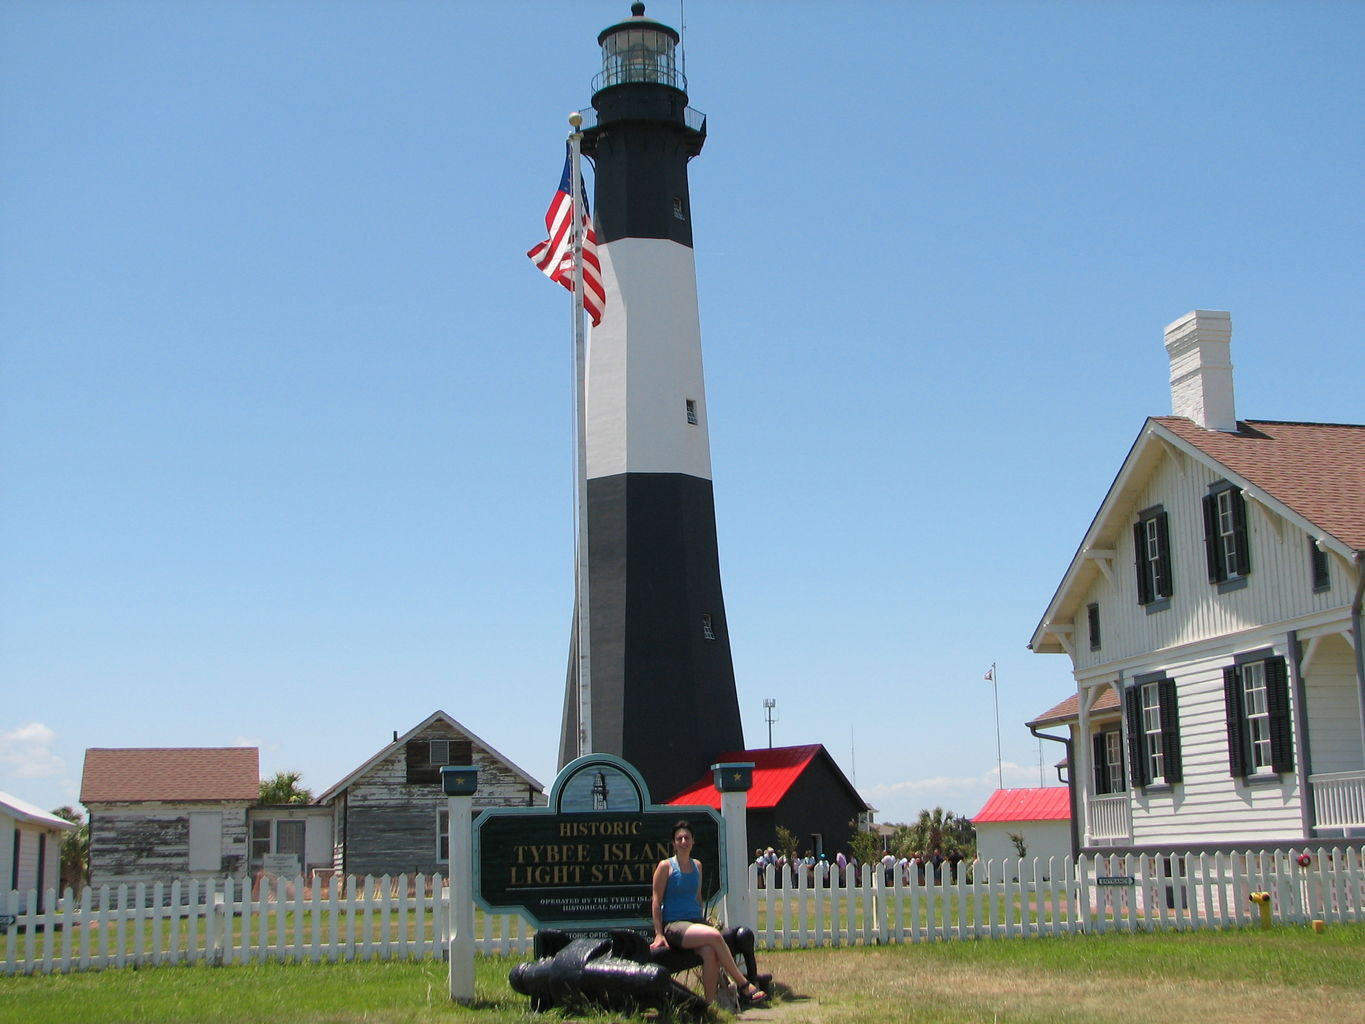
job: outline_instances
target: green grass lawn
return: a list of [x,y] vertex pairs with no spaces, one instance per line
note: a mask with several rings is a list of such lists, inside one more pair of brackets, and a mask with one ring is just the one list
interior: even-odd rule
[[[242,947],[248,920],[251,927],[251,945],[260,946],[260,935],[268,936],[269,943],[301,948],[304,956],[310,956],[315,935],[324,951],[329,943],[335,916],[338,938],[359,946],[365,941],[394,948],[404,940],[410,946],[433,941],[439,933],[433,912],[410,910],[405,914],[392,913],[382,920],[378,914],[334,914],[326,910],[296,912],[283,906],[273,906],[249,920],[239,915],[217,917],[215,924],[222,945],[221,929],[231,926],[231,946]],[[59,927],[49,934],[41,931],[33,937],[39,956],[50,940],[58,958],[69,942],[73,958],[78,958],[84,942],[92,955],[113,954],[121,948],[130,956],[134,950],[162,954],[167,958],[205,947],[208,924],[203,914],[193,918],[111,922],[61,929],[61,914],[56,917]],[[475,909],[475,935],[492,939],[511,938],[530,933],[528,925],[519,930],[515,921],[499,914],[488,919],[482,910]],[[0,936],[0,962],[6,958],[9,942],[22,952],[28,950],[29,936],[16,930]]]
[[[1319,935],[1306,928],[1098,935],[992,941],[988,940],[760,953],[760,967],[776,976],[777,1005],[744,1013],[743,1020],[848,1024],[952,1022],[956,1024],[1117,1024],[1133,1020],[1163,1024],[1237,1024],[1267,1018],[1365,1024],[1365,925],[1338,925]],[[145,1022],[332,1024],[446,1021],[523,1022],[534,1019],[505,982],[515,958],[480,958],[477,962],[477,1004],[470,1008],[449,1003],[445,966],[435,961],[146,968],[58,975],[0,978],[0,1021],[30,1024]],[[570,1019],[614,1021],[618,1016]]]

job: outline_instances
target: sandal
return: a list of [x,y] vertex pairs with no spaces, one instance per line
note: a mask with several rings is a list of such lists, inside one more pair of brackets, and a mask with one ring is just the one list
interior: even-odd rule
[[747,983],[737,990],[739,999],[742,1005],[762,1005],[768,1003],[769,995],[752,983]]

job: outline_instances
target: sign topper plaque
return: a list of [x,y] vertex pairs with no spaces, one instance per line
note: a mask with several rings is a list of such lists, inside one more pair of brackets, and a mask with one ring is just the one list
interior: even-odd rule
[[708,808],[651,805],[645,781],[634,767],[612,754],[588,754],[564,766],[551,787],[547,808],[487,808],[474,822],[475,901],[488,913],[518,913],[539,927],[597,929],[634,925],[649,920],[653,871],[659,861],[671,855],[671,834],[674,823],[683,818],[691,823],[696,840],[695,855],[703,864],[703,899],[708,902],[725,891],[723,823],[716,811]]

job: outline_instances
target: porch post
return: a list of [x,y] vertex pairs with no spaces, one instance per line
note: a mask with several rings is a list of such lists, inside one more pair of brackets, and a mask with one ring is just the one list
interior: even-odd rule
[[1072,752],[1074,763],[1072,770],[1074,789],[1077,795],[1076,810],[1081,822],[1082,848],[1089,848],[1093,841],[1089,797],[1093,789],[1092,753],[1093,743],[1090,727],[1090,712],[1100,691],[1095,688],[1083,688],[1079,690],[1078,713],[1078,736]]
[[450,913],[448,954],[450,999],[467,1005],[473,1002],[475,995],[473,889],[474,885],[472,812],[478,772],[476,766],[444,766],[441,770],[443,789],[448,799],[448,836]]

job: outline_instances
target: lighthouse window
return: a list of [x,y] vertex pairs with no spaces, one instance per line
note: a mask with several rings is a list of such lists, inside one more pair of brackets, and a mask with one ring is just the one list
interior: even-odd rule
[[688,424],[695,425],[699,424],[696,401],[692,399],[686,399],[686,419]]
[[681,196],[675,196],[672,198],[673,214],[676,219],[685,220],[686,218],[684,213],[683,202]]
[[702,619],[702,625],[704,638],[708,640],[715,640],[716,638],[713,626],[712,618],[710,614],[703,614]]

